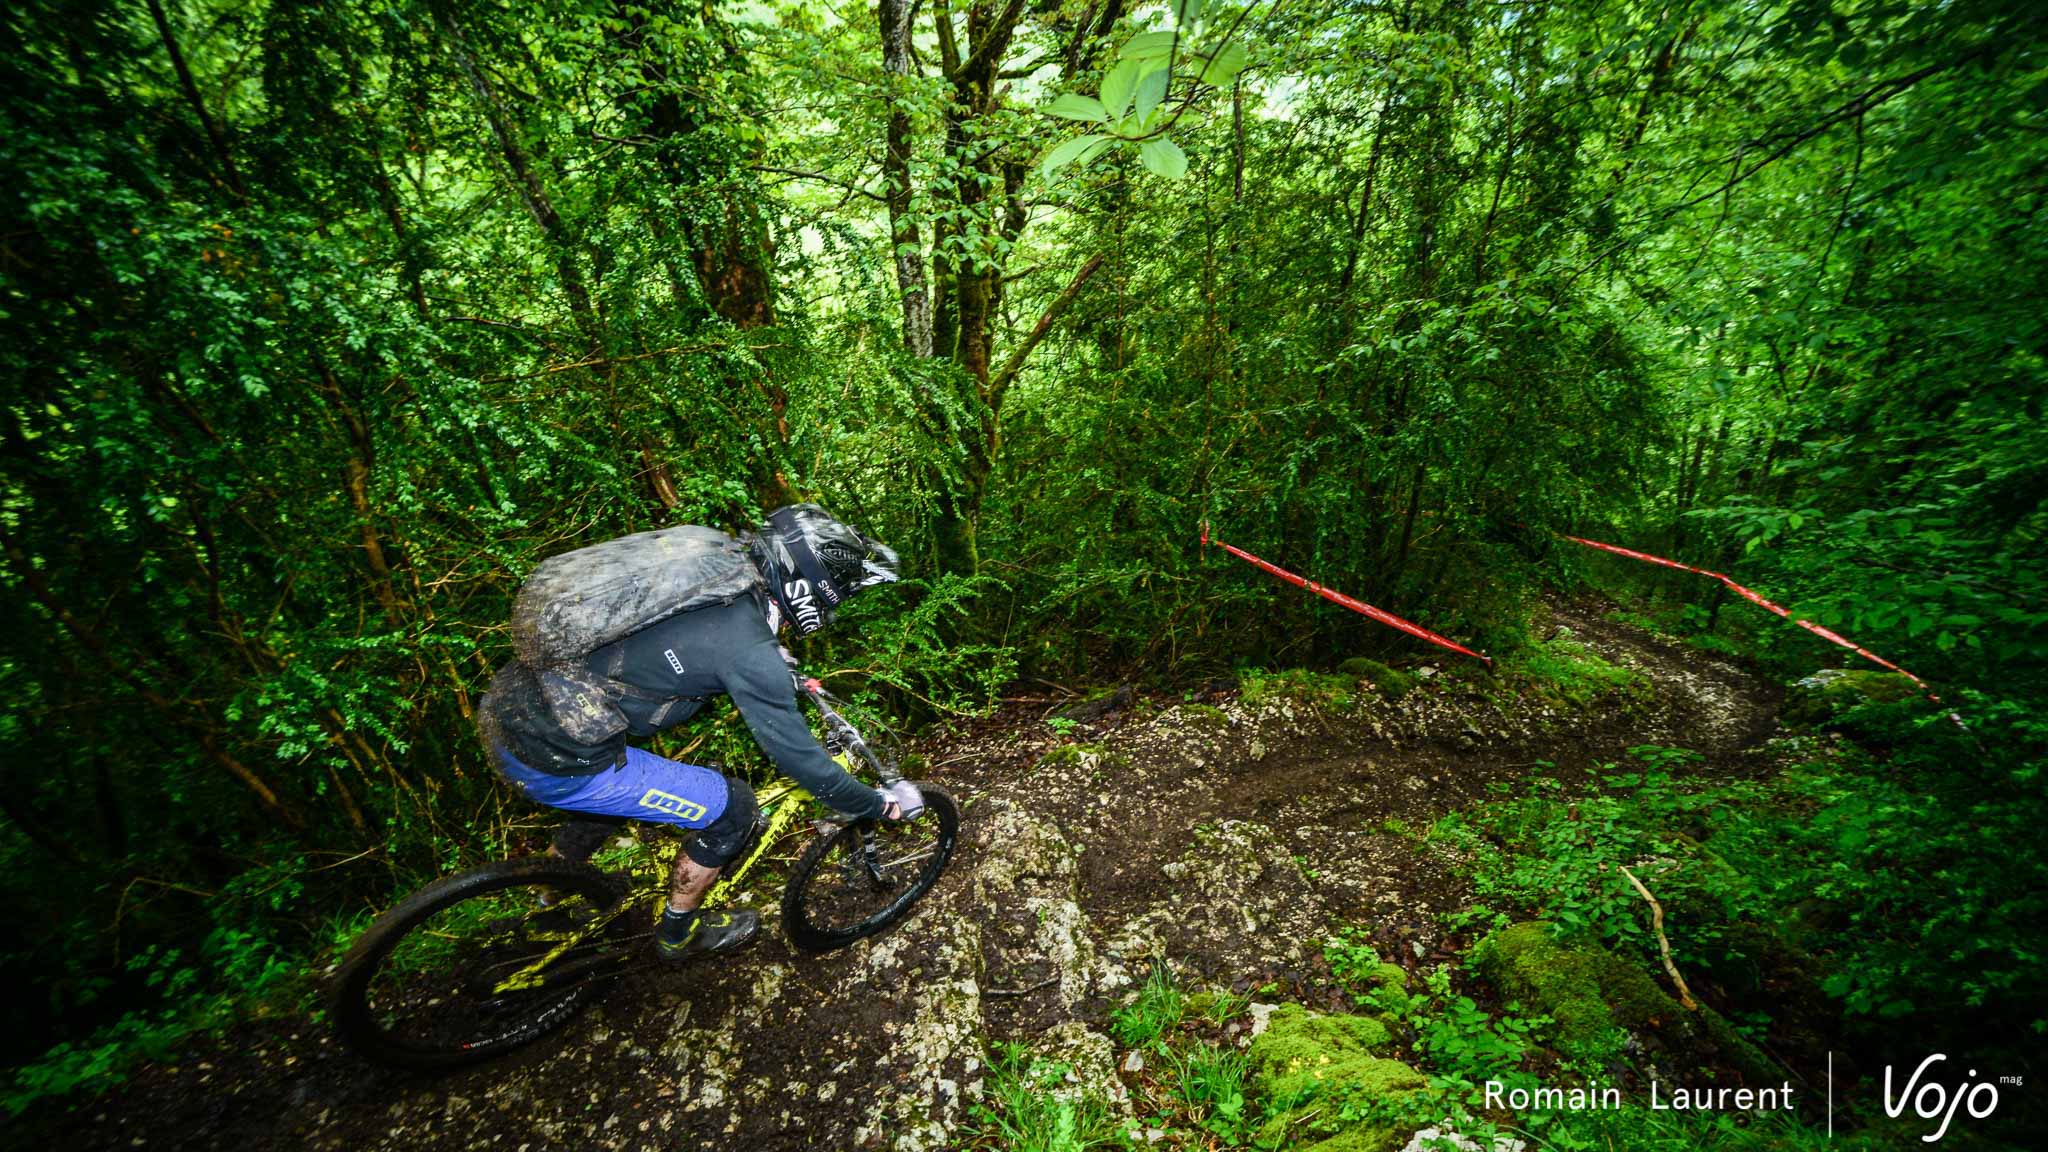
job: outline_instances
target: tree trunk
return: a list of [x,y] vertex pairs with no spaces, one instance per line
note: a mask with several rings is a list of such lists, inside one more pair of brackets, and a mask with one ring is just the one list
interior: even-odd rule
[[887,120],[884,165],[885,200],[889,217],[895,267],[903,317],[903,336],[906,349],[920,359],[933,355],[932,301],[926,282],[919,228],[912,214],[912,189],[910,165],[914,145],[910,115],[905,104],[909,82],[915,75],[911,58],[911,39],[917,0],[880,0],[879,20],[884,70],[890,78],[890,112]]

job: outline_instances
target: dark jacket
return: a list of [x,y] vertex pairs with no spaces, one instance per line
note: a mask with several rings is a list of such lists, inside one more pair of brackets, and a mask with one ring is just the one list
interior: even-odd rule
[[590,654],[585,663],[592,673],[615,686],[608,696],[625,720],[625,731],[596,744],[579,743],[566,733],[543,702],[532,672],[514,662],[501,671],[482,703],[486,741],[533,769],[560,774],[588,774],[620,763],[628,739],[642,739],[693,717],[708,697],[729,695],[761,748],[778,768],[835,811],[858,817],[879,817],[883,806],[877,791],[843,771],[814,738],[799,710],[791,674],[757,601],[743,596],[727,604],[707,606],[669,617]]

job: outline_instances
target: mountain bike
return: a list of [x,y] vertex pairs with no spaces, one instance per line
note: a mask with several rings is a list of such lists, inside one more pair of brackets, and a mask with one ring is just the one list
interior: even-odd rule
[[[496,862],[438,879],[406,897],[372,923],[338,965],[330,1003],[334,1025],[345,1044],[372,1061],[413,1070],[449,1069],[488,1060],[563,1027],[623,971],[656,965],[650,941],[680,836],[669,836],[666,848],[637,853],[639,866],[622,876],[590,864],[546,856]],[[751,838],[703,901],[707,909],[753,896],[744,883],[766,859],[788,860],[783,845],[807,831],[814,833],[791,867],[781,899],[783,933],[793,947],[813,953],[837,949],[883,931],[900,920],[935,885],[955,850],[959,809],[945,791],[920,785],[926,810],[913,821],[849,820],[828,812],[800,787],[784,780],[756,792],[761,811]],[[839,711],[818,681],[797,676],[798,689],[824,720],[827,748],[849,770],[866,769],[888,787],[900,780],[901,744],[890,733],[872,745]]]

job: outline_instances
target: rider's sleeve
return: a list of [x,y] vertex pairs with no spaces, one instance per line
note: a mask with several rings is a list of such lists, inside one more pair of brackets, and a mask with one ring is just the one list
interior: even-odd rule
[[828,806],[841,813],[862,818],[880,817],[884,805],[876,789],[860,782],[835,763],[811,733],[799,710],[790,674],[772,641],[747,645],[735,654],[727,679],[727,691],[759,745],[779,769]]

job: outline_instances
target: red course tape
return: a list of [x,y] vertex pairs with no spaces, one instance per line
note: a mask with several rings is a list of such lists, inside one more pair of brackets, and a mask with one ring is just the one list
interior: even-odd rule
[[1588,539],[1560,533],[1563,538],[1585,546],[1649,563],[1698,574],[1717,580],[1742,597],[1812,633],[1851,651],[1872,662],[1906,677],[1922,690],[1928,699],[1936,703],[1942,702],[1922,679],[1832,631],[1807,620],[1794,618],[1789,611],[1734,581],[1723,574],[1645,553]]
[[[1263,560],[1234,546],[1217,540],[1215,544],[1227,552],[1280,579],[1407,634],[1481,661],[1491,667],[1493,663],[1491,658],[1461,645],[1427,629],[1339,592],[1334,591]],[[1201,526],[1201,542],[1205,547],[1211,543],[1205,520]]]

